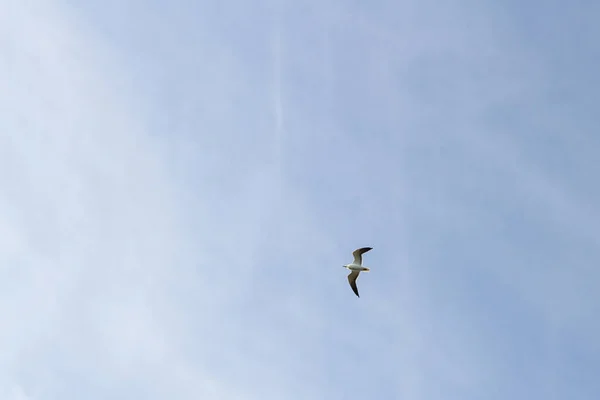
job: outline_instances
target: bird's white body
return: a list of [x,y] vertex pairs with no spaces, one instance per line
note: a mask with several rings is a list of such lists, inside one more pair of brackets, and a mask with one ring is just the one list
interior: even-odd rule
[[357,249],[353,252],[354,259],[352,263],[342,266],[352,272],[348,276],[348,281],[353,291],[357,297],[360,297],[356,284],[356,280],[361,272],[367,272],[371,269],[362,265],[362,254],[363,254],[373,249],[370,247],[365,247]]
[[352,271],[361,271],[366,272],[370,271],[370,268],[360,265],[353,264],[349,264],[345,266],[348,269]]

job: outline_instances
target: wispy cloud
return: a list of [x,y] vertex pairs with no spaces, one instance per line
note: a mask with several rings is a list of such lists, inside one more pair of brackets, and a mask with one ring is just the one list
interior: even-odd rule
[[[411,399],[596,398],[599,388],[593,373],[600,365],[595,316],[600,300],[596,292],[598,194],[591,175],[580,174],[599,166],[592,148],[597,142],[590,110],[571,114],[594,87],[563,86],[570,104],[560,108],[552,98],[555,82],[573,72],[592,73],[580,66],[548,64],[569,41],[554,47],[536,47],[535,35],[547,29],[543,21],[524,26],[515,8],[482,3],[476,7],[422,2],[365,4],[302,2],[239,3],[231,9],[220,3],[179,1],[168,5],[109,2],[80,4],[78,10],[59,2],[14,1],[0,5],[0,87],[3,116],[0,126],[0,320],[0,397],[41,399],[163,397],[216,399],[391,398]],[[360,276],[361,299],[354,298],[341,267],[356,246],[374,246],[366,259],[373,272]],[[565,31],[575,26],[575,16],[566,16]]]
[[2,299],[1,382],[2,393],[33,398],[114,397],[118,392],[127,398],[149,392],[171,391],[185,383],[188,367],[177,357],[179,351],[171,339],[173,329],[168,323],[170,305],[166,291],[172,266],[177,262],[182,233],[172,184],[168,181],[161,141],[148,135],[143,119],[138,119],[126,82],[127,78],[107,47],[66,10],[51,3],[8,2],[2,5],[3,66],[2,103],[3,114],[1,142],[2,217]]

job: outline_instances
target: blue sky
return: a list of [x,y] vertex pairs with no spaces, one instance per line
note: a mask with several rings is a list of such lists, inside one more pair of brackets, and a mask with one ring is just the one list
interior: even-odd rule
[[[592,2],[512,1],[252,2],[3,0],[0,4],[0,279],[0,397],[7,399],[352,399],[597,399],[600,395],[600,295],[597,290],[600,273],[599,99],[600,29],[597,23],[600,5]],[[364,257],[372,272],[359,277],[360,300],[350,291],[342,265],[351,261],[351,251],[364,245],[375,248]]]

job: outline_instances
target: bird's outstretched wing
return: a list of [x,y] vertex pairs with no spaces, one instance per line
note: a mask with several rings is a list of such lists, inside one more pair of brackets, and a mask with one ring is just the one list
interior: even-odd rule
[[360,271],[352,271],[348,276],[348,280],[351,287],[353,291],[357,296],[358,297],[360,297],[358,291],[356,283],[356,280],[360,273]]
[[372,250],[372,248],[370,247],[365,247],[357,249],[352,253],[354,257],[354,264],[358,265],[362,265],[362,254]]

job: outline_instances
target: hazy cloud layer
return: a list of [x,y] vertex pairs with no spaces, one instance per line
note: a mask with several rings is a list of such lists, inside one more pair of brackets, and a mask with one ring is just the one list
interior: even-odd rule
[[[596,399],[600,393],[600,324],[598,206],[598,82],[597,6],[532,3],[346,2],[100,2],[73,3],[49,0],[2,0],[0,6],[0,244],[0,397],[10,399],[104,399],[108,398],[255,399]],[[373,245],[364,262],[373,269],[359,278],[360,300],[350,291],[342,265],[350,261],[353,248]]]

